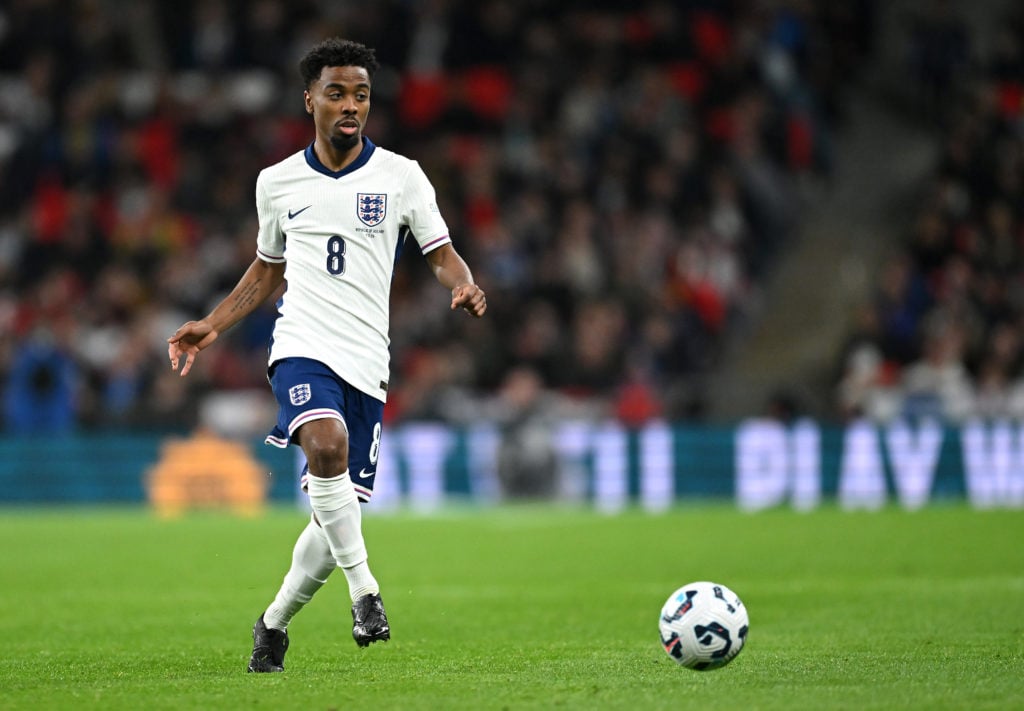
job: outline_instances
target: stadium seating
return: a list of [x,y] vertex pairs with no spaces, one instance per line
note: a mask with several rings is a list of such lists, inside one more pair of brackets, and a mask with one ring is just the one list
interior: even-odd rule
[[[397,0],[353,6],[322,1],[163,2],[139,0],[117,15],[85,0],[8,3],[0,17],[0,385],[5,397],[5,428],[192,428],[203,416],[202,393],[265,389],[265,346],[275,314],[270,303],[203,354],[192,377],[182,381],[167,369],[164,338],[182,321],[198,317],[229,289],[255,254],[253,187],[258,170],[305,146],[312,139],[295,64],[304,49],[329,33],[350,36],[376,47],[384,67],[376,78],[369,134],[377,143],[418,159],[435,184],[454,238],[491,297],[489,317],[478,322],[450,317],[443,294],[420,263],[404,257],[393,289],[394,385],[388,418],[458,417],[461,404],[497,393],[526,367],[546,389],[570,400],[611,408],[627,420],[700,417],[702,403],[687,385],[714,367],[723,341],[742,318],[798,222],[796,187],[802,178],[827,175],[839,93],[864,52],[871,2],[856,3],[857,13],[825,2],[774,5],[689,2],[408,3]],[[46,349],[69,368],[57,375],[39,366],[25,388],[23,360]],[[29,424],[18,402],[46,394],[50,423]]]

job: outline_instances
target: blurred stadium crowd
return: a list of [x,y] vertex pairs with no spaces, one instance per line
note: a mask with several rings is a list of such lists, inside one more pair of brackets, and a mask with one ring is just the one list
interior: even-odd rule
[[898,416],[933,416],[956,423],[971,417],[1024,419],[1024,32],[1024,11],[1019,4],[1005,18],[996,18],[996,30],[983,53],[949,3],[937,3],[937,10],[917,23],[912,58],[920,88],[913,101],[933,125],[941,145],[939,162],[923,187],[904,240],[879,271],[874,295],[857,316],[855,329],[843,351],[837,393],[838,412],[847,417],[864,415],[883,422]]
[[105,427],[193,427],[203,416],[204,403],[227,392],[236,420],[260,408],[239,406],[248,397],[270,397],[265,382],[266,345],[275,314],[272,303],[224,336],[184,381],[167,368],[165,338],[183,321],[202,316],[233,284],[254,256],[256,227],[253,192],[256,173],[313,140],[295,63],[310,45],[334,33],[374,46],[384,66],[376,78],[368,135],[378,144],[418,159],[434,183],[454,238],[491,297],[488,318],[478,321],[450,315],[446,296],[418,259],[403,257],[393,287],[391,418],[459,418],[493,397],[516,410],[553,395],[568,406],[611,410],[630,423],[658,414],[678,418],[701,415],[700,381],[736,322],[752,307],[767,270],[798,224],[800,179],[827,174],[840,90],[868,47],[870,2],[594,2],[437,0],[360,3],[319,0],[134,0],[9,0],[0,11],[0,371],[7,431],[48,432]]

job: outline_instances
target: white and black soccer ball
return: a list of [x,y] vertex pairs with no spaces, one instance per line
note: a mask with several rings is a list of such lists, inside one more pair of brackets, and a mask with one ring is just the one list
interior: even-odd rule
[[721,668],[734,659],[744,647],[749,629],[747,610],[737,595],[725,586],[711,582],[701,581],[686,585],[673,592],[662,608],[659,623],[661,642],[666,653],[681,666],[700,671]]

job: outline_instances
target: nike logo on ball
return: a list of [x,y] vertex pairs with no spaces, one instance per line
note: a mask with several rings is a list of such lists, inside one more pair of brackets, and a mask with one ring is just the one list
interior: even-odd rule
[[288,219],[292,219],[311,207],[313,205],[307,205],[307,206],[294,212],[290,210],[288,212]]

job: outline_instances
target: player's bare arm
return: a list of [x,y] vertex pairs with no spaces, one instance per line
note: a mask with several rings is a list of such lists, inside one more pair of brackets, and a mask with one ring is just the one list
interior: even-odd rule
[[190,371],[197,354],[214,342],[221,332],[225,331],[252,312],[280,287],[284,280],[284,264],[272,264],[256,258],[228,296],[217,305],[209,315],[198,321],[190,321],[182,325],[168,340],[168,353],[173,370],[178,370],[182,356],[186,359],[179,375],[184,376]]
[[485,292],[474,281],[470,269],[451,244],[446,244],[427,254],[426,257],[438,281],[452,292],[451,310],[461,307],[475,317],[481,317],[486,311],[487,305]]

